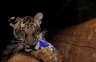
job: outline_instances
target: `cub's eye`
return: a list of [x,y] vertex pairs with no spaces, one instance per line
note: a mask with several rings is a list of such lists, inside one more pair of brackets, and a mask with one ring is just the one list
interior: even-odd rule
[[21,24],[21,27],[24,27],[25,25],[26,24]]

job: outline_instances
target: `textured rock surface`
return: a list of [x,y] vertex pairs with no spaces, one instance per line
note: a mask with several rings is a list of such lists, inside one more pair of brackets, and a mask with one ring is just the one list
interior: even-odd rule
[[92,19],[88,21],[78,25],[70,27],[66,29],[59,30],[59,31],[53,34],[56,34],[52,36],[51,34],[52,38],[51,36],[50,39],[52,43],[52,45],[53,43],[55,47],[60,51],[63,56],[63,58],[64,62],[96,62],[96,18]]

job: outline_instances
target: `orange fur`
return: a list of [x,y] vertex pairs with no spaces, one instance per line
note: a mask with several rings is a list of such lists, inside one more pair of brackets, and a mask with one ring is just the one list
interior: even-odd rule
[[12,57],[11,56],[7,62],[38,62],[40,61],[35,58],[27,55],[25,55],[21,53],[18,53],[14,54]]
[[66,62],[96,62],[96,55],[95,57],[96,51],[96,18],[92,19],[77,25],[64,29],[62,29],[53,34],[52,33],[50,37],[49,35],[50,39],[48,40],[51,40],[53,45],[59,50],[62,55],[60,56],[63,56],[63,61]]

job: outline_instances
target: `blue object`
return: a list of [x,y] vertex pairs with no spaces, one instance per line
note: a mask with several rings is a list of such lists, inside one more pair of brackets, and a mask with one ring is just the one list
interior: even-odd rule
[[50,48],[48,49],[52,50],[54,49],[53,45],[48,42],[47,42],[44,40],[38,40],[37,45],[36,43],[35,48],[36,50],[46,48]]
[[50,45],[46,42],[42,40],[39,40],[40,47],[44,47],[45,48],[49,46]]

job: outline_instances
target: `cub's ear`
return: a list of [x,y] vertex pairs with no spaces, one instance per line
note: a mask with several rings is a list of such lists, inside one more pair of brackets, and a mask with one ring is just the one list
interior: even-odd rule
[[8,19],[8,21],[16,19],[14,18],[16,17],[12,17]]
[[41,21],[43,17],[43,13],[39,12],[35,15],[34,19],[35,23],[39,26],[41,26],[39,25],[43,22]]
[[12,21],[15,20],[15,17],[12,17],[7,20],[10,22],[10,26],[13,27],[14,27],[14,23],[13,25]]

